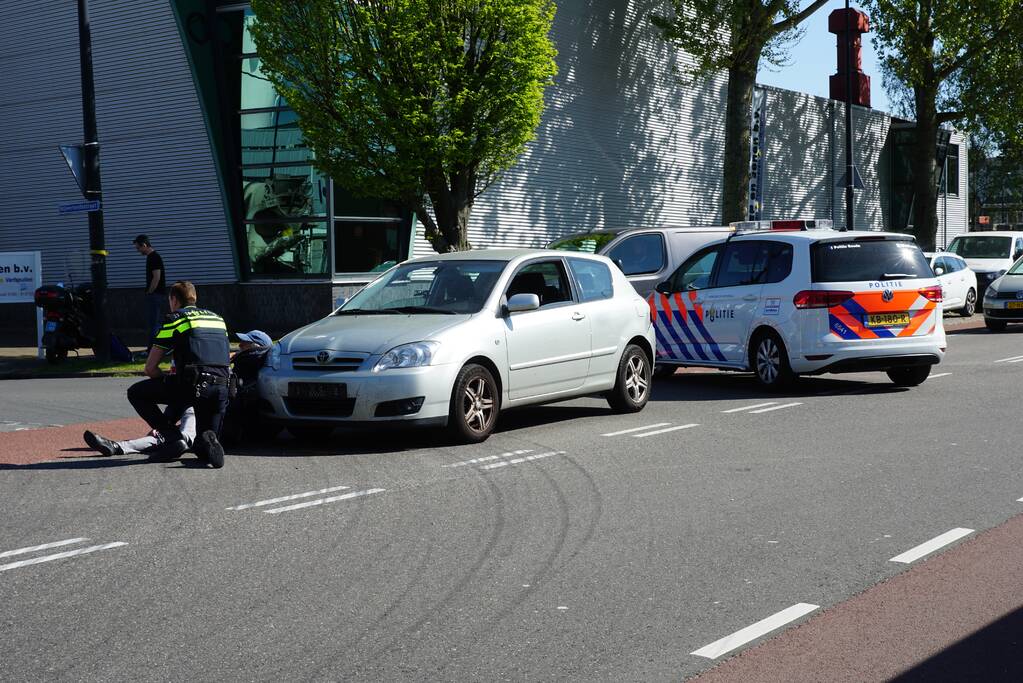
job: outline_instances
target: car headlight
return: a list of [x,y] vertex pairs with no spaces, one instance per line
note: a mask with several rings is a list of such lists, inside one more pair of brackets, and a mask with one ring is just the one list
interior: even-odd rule
[[374,368],[374,372],[379,372],[387,369],[420,367],[430,365],[439,346],[439,342],[425,341],[406,344],[395,347],[384,354]]
[[272,345],[271,349],[266,358],[266,365],[275,371],[279,370],[280,366],[282,349],[281,348],[281,344],[278,342]]
[[988,287],[985,291],[984,296],[985,299],[997,299],[998,293],[996,289],[992,287]]

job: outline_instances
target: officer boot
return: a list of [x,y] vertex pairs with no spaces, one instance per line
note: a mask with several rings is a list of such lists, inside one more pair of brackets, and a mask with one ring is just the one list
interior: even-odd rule
[[216,433],[212,430],[206,430],[198,438],[195,450],[197,455],[208,462],[214,468],[222,468],[224,464],[224,450],[217,437]]

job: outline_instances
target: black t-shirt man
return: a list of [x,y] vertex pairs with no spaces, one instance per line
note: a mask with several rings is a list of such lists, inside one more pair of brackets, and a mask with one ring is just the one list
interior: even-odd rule
[[[146,274],[145,287],[147,293],[164,295],[166,287],[165,278],[165,270],[162,258],[157,251],[151,250],[146,257]],[[159,271],[158,282],[157,287],[150,292],[150,287],[154,278],[154,271]]]

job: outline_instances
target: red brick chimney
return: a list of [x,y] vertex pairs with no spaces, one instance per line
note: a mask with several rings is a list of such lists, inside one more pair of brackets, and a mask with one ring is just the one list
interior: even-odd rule
[[[870,31],[869,20],[866,14],[856,10],[837,9],[829,15],[829,32],[837,34],[838,73],[830,77],[830,97],[835,100],[846,101],[846,74],[849,67],[846,63],[846,42],[851,39],[852,71],[852,103],[861,106],[870,107],[870,77],[862,72],[861,35]],[[847,32],[847,11],[848,15],[848,35]]]

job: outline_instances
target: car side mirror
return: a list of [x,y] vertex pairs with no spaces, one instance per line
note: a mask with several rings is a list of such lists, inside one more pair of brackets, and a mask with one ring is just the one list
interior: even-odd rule
[[941,267],[937,267],[933,269],[936,276],[940,276],[944,274],[945,273],[945,269]]
[[658,293],[665,294],[671,294],[671,288],[670,281],[666,280],[661,282],[656,285],[655,289]]
[[540,308],[540,299],[536,294],[526,293],[520,293],[512,296],[504,307],[508,314],[530,311],[536,310]]
[[620,259],[614,259],[613,262],[624,274],[625,272],[625,267],[623,261]]

